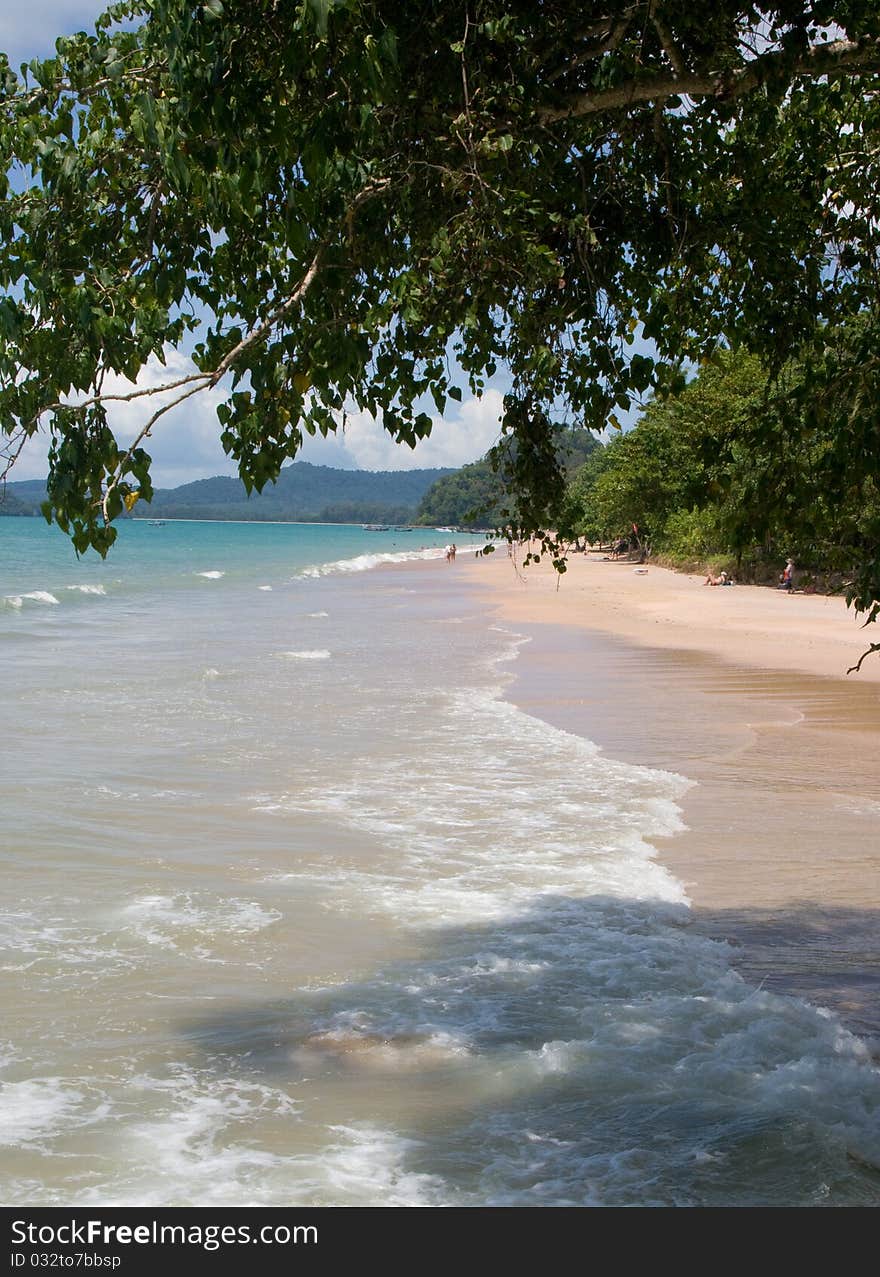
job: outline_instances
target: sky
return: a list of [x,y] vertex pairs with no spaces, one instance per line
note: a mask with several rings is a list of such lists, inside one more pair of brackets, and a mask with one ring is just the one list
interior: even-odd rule
[[[306,439],[298,459],[345,469],[393,470],[426,467],[458,467],[482,456],[498,438],[503,382],[498,378],[480,399],[466,397],[442,418],[435,413],[433,433],[413,449],[395,443],[377,422],[364,413],[348,418],[345,430],[327,438]],[[153,459],[153,482],[156,487],[172,487],[203,477],[236,473],[236,465],[225,456],[219,442],[220,427],[215,414],[221,391],[208,391],[194,397],[162,418],[145,445]],[[0,0],[0,48],[8,54],[13,68],[33,58],[52,55],[56,36],[93,28],[94,20],[106,6],[96,0]],[[45,477],[48,439],[43,433],[31,440],[9,477],[11,481]],[[154,359],[142,370],[137,382],[138,388],[161,384],[168,374],[183,375],[195,369],[184,352],[167,349],[165,369]],[[142,406],[127,404],[112,407],[110,422],[121,443],[128,443],[144,420]],[[133,387],[117,377],[113,390],[122,394]],[[161,401],[151,399],[151,409]]]

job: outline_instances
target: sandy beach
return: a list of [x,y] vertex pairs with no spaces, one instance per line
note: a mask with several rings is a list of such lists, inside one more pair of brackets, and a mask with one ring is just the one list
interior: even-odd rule
[[862,628],[841,599],[738,585],[730,589],[706,587],[700,577],[578,554],[561,580],[545,565],[520,570],[506,555],[461,562],[455,570],[484,595],[503,623],[532,639],[521,654],[510,696],[523,710],[600,743],[610,757],[675,771],[695,782],[682,803],[687,831],[659,843],[661,858],[685,885],[694,907],[694,926],[733,944],[737,966],[757,985],[792,992],[834,1009],[850,1027],[876,1041],[880,1038],[880,851],[876,832],[880,806],[880,660],[868,657],[859,674],[846,675],[874,634]]

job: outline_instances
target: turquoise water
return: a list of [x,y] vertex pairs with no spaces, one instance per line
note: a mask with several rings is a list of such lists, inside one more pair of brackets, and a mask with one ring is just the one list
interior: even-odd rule
[[0,595],[8,601],[35,591],[76,591],[77,585],[101,586],[105,591],[150,590],[157,592],[188,588],[201,573],[222,572],[227,585],[251,582],[257,573],[263,585],[289,581],[292,574],[337,561],[354,561],[366,557],[378,563],[380,555],[417,557],[427,549],[441,549],[454,538],[458,547],[486,545],[486,538],[422,529],[411,531],[367,532],[355,525],[274,524],[170,521],[156,527],[144,520],[124,521],[118,525],[119,537],[106,561],[91,551],[79,559],[72,553],[69,540],[59,530],[36,519],[0,518]]
[[375,533],[316,525],[126,524],[108,560],[76,560],[64,538],[33,519],[0,519],[0,656],[4,681],[0,935],[0,1195],[7,1204],[466,1204],[863,1204],[876,1201],[880,1137],[880,1077],[864,1044],[815,1007],[750,987],[731,968],[724,948],[690,932],[684,888],[656,859],[653,840],[679,830],[684,777],[615,762],[587,741],[532,718],[503,699],[523,638],[498,624],[442,553],[449,533]]

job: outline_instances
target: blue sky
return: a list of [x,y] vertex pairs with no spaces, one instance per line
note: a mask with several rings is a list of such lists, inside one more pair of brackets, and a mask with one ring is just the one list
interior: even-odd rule
[[[300,455],[303,460],[344,468],[381,469],[410,469],[422,466],[458,466],[482,456],[497,438],[503,385],[500,380],[479,400],[467,398],[443,419],[436,415],[434,432],[414,450],[395,444],[379,425],[363,414],[352,418],[344,431],[327,439],[307,439]],[[200,477],[235,473],[235,468],[222,451],[215,412],[217,396],[206,395],[190,400],[185,408],[170,412],[158,425],[148,445],[154,462],[154,482],[159,486],[174,486]],[[14,68],[34,57],[51,56],[57,36],[91,28],[105,5],[77,0],[0,0],[0,48],[7,53]],[[46,473],[46,437],[35,438],[17,464],[11,480],[41,477]],[[119,406],[112,424],[121,441],[133,437],[141,420],[142,407]],[[156,364],[143,369],[138,385],[158,384],[168,372]],[[183,352],[167,352],[170,367],[185,372],[189,363]]]
[[14,68],[36,56],[48,56],[54,52],[54,41],[57,36],[93,28],[95,18],[105,6],[97,3],[85,3],[81,0],[4,0],[0,6],[0,48],[8,54]]

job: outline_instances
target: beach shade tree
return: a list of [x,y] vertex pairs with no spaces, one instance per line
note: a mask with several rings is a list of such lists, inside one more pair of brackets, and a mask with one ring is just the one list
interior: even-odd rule
[[[817,413],[832,414],[842,467],[855,447],[877,458],[878,242],[875,195],[880,175],[880,5],[877,0],[778,0],[761,6],[724,0],[558,0],[429,0],[416,6],[377,0],[127,0],[110,8],[92,33],[59,39],[54,57],[17,69],[0,59],[0,411],[7,469],[36,430],[51,434],[47,511],[79,549],[108,550],[118,514],[151,495],[149,438],[161,414],[210,388],[218,397],[218,432],[247,487],[261,489],[298,450],[305,434],[338,431],[350,412],[370,412],[401,445],[413,447],[465,389],[477,395],[500,369],[508,380],[499,434],[515,442],[511,537],[546,531],[565,491],[549,425],[561,416],[599,431],[641,396],[665,394],[681,385],[681,367],[727,342],[754,351],[772,376],[797,354]],[[852,315],[862,316],[866,360],[835,361],[816,334]],[[880,599],[880,555],[855,575],[851,601],[871,615]],[[177,346],[193,357],[191,371],[141,385],[142,369]],[[115,401],[144,410],[132,443],[120,444],[111,427]]]
[[[846,467],[841,467],[841,422],[855,407],[844,399],[833,412],[814,412],[813,391],[796,361],[789,364],[772,380],[756,355],[740,350],[720,352],[703,364],[680,394],[651,402],[630,431],[616,434],[602,451],[579,470],[568,487],[575,529],[595,540],[599,531],[624,536],[635,522],[650,539],[652,548],[680,565],[716,559],[748,577],[774,578],[790,552],[802,571],[828,579],[849,579],[870,560],[880,539],[876,461],[850,444]],[[834,333],[826,328],[821,334],[826,350],[850,359],[861,346],[860,322]]]

